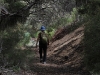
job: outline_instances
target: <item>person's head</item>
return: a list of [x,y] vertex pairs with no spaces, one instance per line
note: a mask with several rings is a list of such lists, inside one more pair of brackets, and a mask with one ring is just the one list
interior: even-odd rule
[[40,30],[43,31],[47,30],[46,29],[45,26],[41,26]]

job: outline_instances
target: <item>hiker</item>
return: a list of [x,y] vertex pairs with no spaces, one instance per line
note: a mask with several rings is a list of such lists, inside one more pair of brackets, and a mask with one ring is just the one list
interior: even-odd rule
[[[43,64],[46,64],[46,60],[47,52],[47,47],[49,44],[49,40],[48,36],[45,32],[46,29],[45,26],[41,26],[40,30],[42,31],[38,34],[37,43],[36,41],[36,46],[37,48],[37,44],[39,40],[39,50],[40,58],[40,62],[43,62]],[[44,55],[42,57],[42,52]]]

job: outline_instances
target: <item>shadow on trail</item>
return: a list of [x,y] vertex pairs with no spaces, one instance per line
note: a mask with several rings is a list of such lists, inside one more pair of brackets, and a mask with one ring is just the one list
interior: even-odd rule
[[84,70],[83,70],[79,67],[80,68],[74,67],[65,66],[57,65],[58,66],[47,64],[39,64],[41,65],[36,64],[31,66],[31,70],[34,72],[37,72],[37,75],[41,74],[42,75],[90,75],[90,73]]

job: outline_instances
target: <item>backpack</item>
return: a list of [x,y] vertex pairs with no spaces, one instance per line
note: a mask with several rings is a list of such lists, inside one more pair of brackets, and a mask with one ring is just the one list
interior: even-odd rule
[[45,32],[41,32],[41,41],[43,44],[47,44],[48,42],[48,38],[46,33]]

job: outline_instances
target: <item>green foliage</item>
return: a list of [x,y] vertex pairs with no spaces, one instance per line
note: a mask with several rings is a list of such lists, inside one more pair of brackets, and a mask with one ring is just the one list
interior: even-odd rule
[[68,19],[67,22],[69,24],[73,23],[76,19],[76,16],[78,13],[76,8],[73,8],[73,11],[71,11],[71,14]]
[[4,0],[0,0],[0,5],[3,4],[4,4]]
[[52,27],[48,27],[47,31],[49,38],[50,41],[55,33],[55,30],[57,30]]
[[73,9],[69,15],[69,13],[65,15],[65,16],[60,18],[53,24],[52,25],[53,28],[57,28],[68,25],[69,24],[73,23],[76,19],[78,13],[76,8],[73,8]]
[[22,0],[18,0],[14,1],[8,0],[4,0],[6,4],[7,2],[8,4],[8,10],[12,12],[18,11],[19,10],[25,6],[27,4]]
[[17,66],[13,66],[12,68],[14,72],[17,72],[21,70],[21,68]]
[[98,13],[98,9],[100,6],[100,0],[87,0],[87,2],[80,7],[78,9],[79,14],[83,14],[92,15],[96,15],[97,11]]
[[13,8],[15,8],[15,10],[19,10],[21,8],[25,6],[26,5],[21,2],[19,0],[17,3],[16,1],[13,5]]
[[82,15],[84,14],[86,15],[84,15],[86,20],[87,20],[85,25],[84,38],[84,43],[85,51],[84,54],[85,52],[84,58],[84,62],[87,68],[88,69],[93,73],[99,73],[100,71],[100,59],[99,61],[100,57],[100,32],[99,34],[100,30],[100,1],[98,0],[88,0],[90,1],[86,4],[85,4],[79,8],[78,12]]
[[100,59],[99,61],[100,57],[100,32],[99,34],[100,30],[100,12],[99,14],[100,11],[100,10],[98,10],[99,12],[96,13],[98,14],[94,16],[90,16],[89,19],[88,23],[87,23],[85,28],[84,37],[85,51],[85,58],[84,56],[85,63],[88,69],[92,71],[93,72],[100,72]]
[[[13,28],[14,29],[9,28],[4,31],[3,30],[0,34],[0,36],[2,36],[3,43],[2,47],[3,47],[2,53],[3,57],[6,62],[2,62],[5,63],[6,63],[6,67],[11,67],[15,66],[20,67],[24,67],[24,65],[30,58],[34,58],[33,57],[34,52],[28,49],[23,50],[21,49],[24,45],[26,40],[27,42],[29,39],[27,40],[25,39],[30,37],[25,37],[25,34],[23,25],[19,24],[18,26]],[[31,57],[28,56],[31,55]],[[24,39],[24,43],[23,41]]]
[[58,27],[63,26],[67,24],[68,22],[68,15],[65,17],[59,18],[53,25],[52,23],[53,28],[60,28]]

